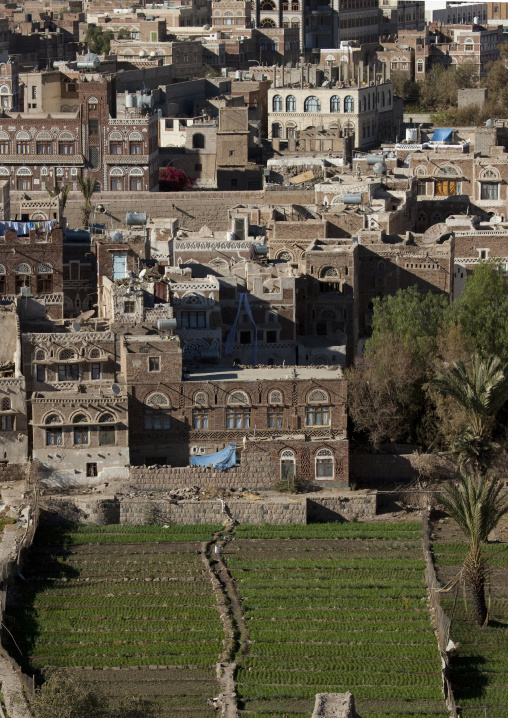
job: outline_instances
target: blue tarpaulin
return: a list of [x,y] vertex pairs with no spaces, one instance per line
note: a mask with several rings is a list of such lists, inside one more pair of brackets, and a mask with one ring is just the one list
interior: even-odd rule
[[232,467],[236,466],[236,445],[233,444],[226,447],[220,451],[209,455],[201,456],[190,456],[190,462],[191,466],[209,466],[217,469],[221,471]]
[[444,142],[452,139],[453,131],[452,129],[436,129],[433,134],[431,141],[434,142]]

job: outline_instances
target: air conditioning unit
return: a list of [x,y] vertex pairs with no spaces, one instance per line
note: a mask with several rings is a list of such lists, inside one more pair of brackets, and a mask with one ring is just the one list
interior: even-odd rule
[[30,287],[21,287],[20,290],[20,295],[23,297],[30,297],[31,295],[31,291]]
[[76,177],[78,175],[78,171],[77,168],[73,167],[72,169],[71,167],[71,176]]

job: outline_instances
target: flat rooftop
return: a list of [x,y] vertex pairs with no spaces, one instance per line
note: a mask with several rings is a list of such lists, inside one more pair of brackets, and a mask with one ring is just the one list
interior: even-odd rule
[[280,380],[290,380],[296,378],[305,380],[318,379],[330,379],[343,378],[342,370],[334,364],[333,366],[261,366],[240,366],[234,367],[220,366],[200,367],[196,369],[189,368],[189,372],[184,372],[185,381],[231,381]]

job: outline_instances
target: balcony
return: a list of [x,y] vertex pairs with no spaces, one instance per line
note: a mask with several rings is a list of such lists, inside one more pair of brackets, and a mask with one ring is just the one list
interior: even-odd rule
[[0,154],[0,162],[4,165],[14,164],[19,165],[70,166],[84,166],[84,157],[80,154],[71,155],[49,154],[40,155],[29,153],[31,154]]

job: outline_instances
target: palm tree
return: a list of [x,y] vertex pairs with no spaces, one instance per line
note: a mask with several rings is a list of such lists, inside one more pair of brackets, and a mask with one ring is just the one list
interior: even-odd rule
[[89,227],[91,211],[92,210],[91,197],[97,188],[98,184],[95,179],[78,177],[78,180],[82,194],[84,198],[83,215],[83,223],[85,227]]
[[463,475],[457,483],[449,483],[440,499],[442,503],[468,539],[469,549],[463,564],[462,575],[469,588],[473,604],[474,619],[477,625],[482,626],[488,622],[488,614],[485,596],[485,586],[488,575],[488,560],[483,551],[483,546],[492,530],[496,527],[502,517],[508,513],[508,496],[500,497],[503,486],[500,479],[488,480],[485,474]]
[[47,192],[51,198],[60,197],[60,200],[62,211],[65,209],[66,204],[70,190],[70,185],[59,186],[55,184],[55,187],[52,189],[46,187]]
[[496,416],[508,399],[508,366],[502,366],[500,358],[493,356],[483,358],[478,354],[474,354],[469,372],[462,361],[455,361],[450,371],[439,372],[433,383],[445,394],[449,395],[466,412],[468,423],[461,432],[452,449],[459,457],[459,465],[472,464],[476,471],[485,471],[493,450],[499,447],[492,442],[492,435],[495,425]]

